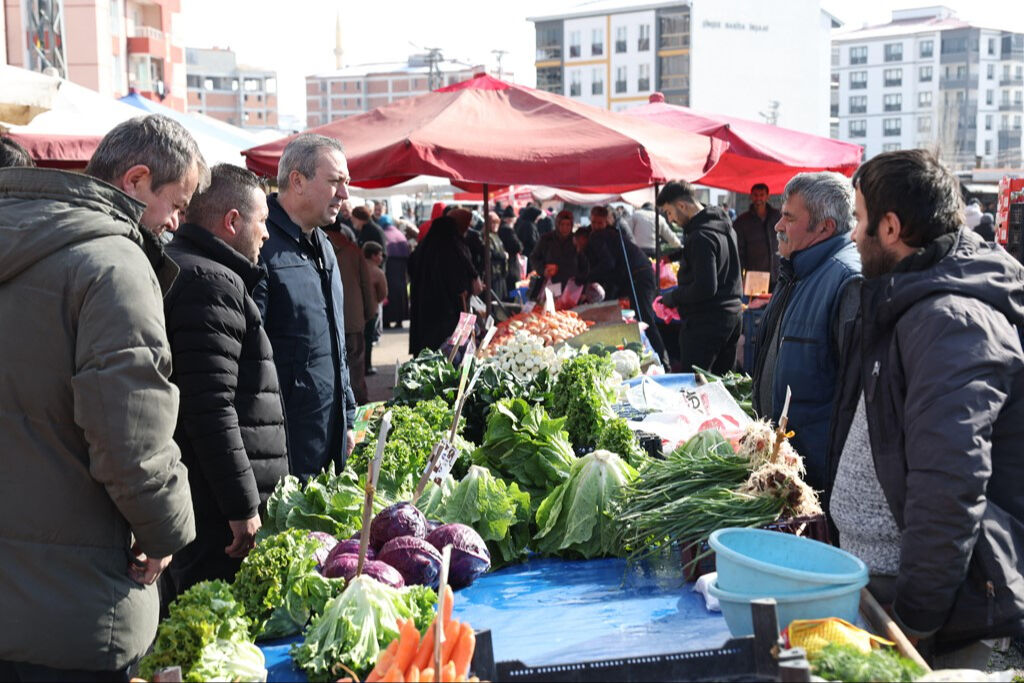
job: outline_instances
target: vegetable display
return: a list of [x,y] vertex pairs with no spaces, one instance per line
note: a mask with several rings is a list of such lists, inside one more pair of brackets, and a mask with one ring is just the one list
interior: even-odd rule
[[379,561],[394,567],[402,576],[406,585],[424,585],[437,588],[440,573],[441,557],[438,549],[423,538],[412,536],[398,536],[388,541],[382,548],[379,554]]
[[533,380],[538,373],[545,370],[555,377],[562,362],[553,348],[546,345],[541,337],[519,329],[502,346],[497,346],[488,362],[528,382]]
[[406,536],[412,536],[418,538],[425,538],[427,534],[427,520],[421,511],[410,502],[399,502],[388,507],[381,511],[373,518],[370,528],[370,547],[379,553],[386,543],[397,537]]
[[300,633],[312,614],[320,611],[328,599],[343,587],[316,572],[317,561],[315,554],[319,548],[318,540],[312,539],[302,530],[289,530],[270,537],[259,543],[243,561],[232,587],[235,598],[242,606],[252,625],[252,632],[256,637],[270,638],[281,637]]
[[500,401],[492,409],[483,443],[472,455],[473,462],[521,484],[530,491],[545,495],[568,477],[575,459],[567,433],[563,430],[564,420],[549,418],[543,407],[532,407],[521,399]]
[[622,418],[607,420],[597,441],[597,449],[613,452],[621,457],[635,468],[639,468],[646,464],[648,456],[641,448],[635,434],[629,426],[627,421]]
[[[311,479],[303,486],[296,477],[289,475],[283,478],[269,498],[258,540],[289,529],[301,529],[324,532],[339,538],[348,538],[361,526],[364,491],[359,485],[358,478],[350,468],[336,475],[326,471]],[[389,503],[385,497],[378,494],[374,505],[375,511],[384,507]]]
[[515,335],[517,331],[524,330],[542,339],[546,345],[551,346],[587,331],[589,324],[581,319],[578,314],[573,311],[544,312],[536,310],[526,313],[517,314],[497,326],[497,331],[492,341],[491,349],[495,348],[507,343]]
[[352,579],[342,593],[329,601],[320,615],[314,618],[304,633],[303,643],[292,646],[293,659],[312,681],[336,680],[350,671],[361,677],[367,673],[377,661],[383,648],[398,636],[398,619],[413,619],[416,624],[430,618],[436,594],[428,588],[419,587],[396,589],[365,576],[359,576]]
[[621,494],[622,490],[637,478],[637,471],[615,454],[605,451],[596,451],[575,462],[567,481],[560,485],[540,504],[536,517],[539,530],[535,537],[535,550],[544,554],[588,558],[622,555],[622,547],[618,532],[618,521],[611,515],[613,503]]
[[812,661],[813,672],[819,677],[829,681],[859,682],[888,681],[910,682],[923,675],[924,671],[915,663],[886,648],[876,649],[866,654],[853,645],[828,644]]
[[612,361],[608,358],[588,354],[577,356],[565,362],[555,385],[551,413],[554,417],[564,417],[569,439],[576,448],[593,449],[607,421],[615,418],[612,406],[615,400],[618,383]]
[[429,486],[420,502],[421,508],[429,519],[437,519],[443,522],[464,524],[476,531],[487,545],[493,566],[498,567],[524,559],[531,536],[531,496],[517,485],[496,477],[486,468],[473,465],[463,479],[453,486],[447,481],[440,486]]
[[709,382],[720,381],[733,397],[742,409],[753,419],[758,419],[752,403],[753,391],[753,380],[750,375],[732,372],[728,372],[720,376],[699,368],[694,368],[695,372]]
[[[252,645],[243,606],[236,601],[228,584],[222,581],[204,581],[195,585],[176,598],[169,607],[169,616],[159,626],[153,648],[140,662],[140,675],[150,680],[157,671],[173,666],[181,666],[184,681],[227,680],[261,680],[263,674],[263,655]],[[230,661],[224,655],[231,652]]]
[[452,545],[449,575],[449,585],[457,590],[472,584],[476,578],[490,568],[490,555],[482,538],[470,527],[463,524],[454,523],[439,526],[428,535],[427,541],[440,552],[445,546]]

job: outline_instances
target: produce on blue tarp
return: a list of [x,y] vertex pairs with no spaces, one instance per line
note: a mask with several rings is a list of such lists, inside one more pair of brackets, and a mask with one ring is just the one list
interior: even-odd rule
[[449,572],[449,582],[455,590],[470,586],[477,577],[486,572],[490,567],[490,555],[483,540],[477,532],[467,525],[456,523],[441,525],[427,536],[427,541],[440,551],[446,546],[452,546],[451,562]]
[[[325,532],[337,538],[346,538],[361,527],[364,496],[364,488],[360,486],[357,475],[348,468],[337,475],[325,470],[304,485],[295,477],[290,475],[283,478],[269,498],[261,529],[257,536],[259,540],[288,529],[300,529]],[[374,512],[383,509],[391,501],[379,491],[374,501]]]
[[317,569],[320,569],[326,561],[330,554],[337,546],[340,542],[335,537],[325,532],[312,531],[307,534],[308,538],[317,542],[319,547],[314,552],[314,557],[317,562]]
[[402,536],[413,536],[419,538],[426,538],[427,520],[421,511],[410,502],[404,501],[389,506],[377,514],[371,521],[369,545],[378,553],[389,540]]
[[304,633],[304,641],[292,647],[291,652],[296,663],[306,674],[311,681],[332,681],[346,675],[346,668],[361,678],[371,670],[385,647],[398,636],[397,620],[413,618],[418,629],[425,630],[433,616],[433,606],[436,602],[436,593],[428,587],[417,586],[398,589],[383,584],[364,575],[352,579],[344,591],[326,604],[322,614],[314,618]]
[[624,418],[616,418],[607,421],[597,441],[597,450],[605,450],[615,453],[624,459],[632,466],[639,469],[647,464],[648,456],[641,448],[635,434]]
[[572,444],[578,448],[593,448],[602,432],[607,421],[616,417],[612,407],[615,402],[619,380],[616,375],[613,362],[609,358],[587,354],[581,354],[565,362],[558,376],[550,406],[551,416],[565,418],[565,428]]
[[[349,539],[339,542],[332,551],[330,555],[340,555],[347,554],[358,555],[360,550],[360,545],[361,541],[358,539]],[[372,547],[368,547],[367,552],[366,559],[371,560],[376,559],[376,554]]]
[[[338,554],[330,557],[324,568],[324,575],[332,579],[337,579],[347,582],[356,576],[358,567],[358,554]],[[374,560],[365,560],[362,574],[394,588],[401,588],[405,586],[405,580],[397,569],[385,563]]]
[[534,549],[542,554],[589,558],[621,555],[624,551],[619,536],[617,519],[613,516],[614,504],[624,489],[638,477],[637,471],[617,455],[606,451],[596,451],[581,458],[576,462],[568,479],[544,499],[537,511],[536,520],[539,529],[534,540]]
[[437,549],[423,538],[412,536],[400,536],[391,539],[382,547],[378,555],[379,561],[394,567],[402,576],[406,585],[425,585],[435,589],[438,587],[441,562],[441,556]]
[[[227,680],[261,680],[255,674],[263,670],[263,654],[253,646],[243,606],[236,600],[229,585],[220,580],[197,583],[175,599],[169,606],[169,615],[159,626],[153,648],[139,663],[140,676],[150,680],[157,671],[173,666],[181,666],[184,681]],[[237,659],[228,662],[223,656],[226,651],[232,651]]]

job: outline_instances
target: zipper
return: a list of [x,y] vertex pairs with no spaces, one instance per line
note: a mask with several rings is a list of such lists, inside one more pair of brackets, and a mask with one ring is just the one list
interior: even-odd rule
[[865,400],[872,400],[877,386],[880,373],[880,361],[876,360],[868,380],[868,385],[865,389]]
[[987,626],[992,628],[994,621],[994,611],[995,591],[993,582],[989,580],[985,583],[987,602]]

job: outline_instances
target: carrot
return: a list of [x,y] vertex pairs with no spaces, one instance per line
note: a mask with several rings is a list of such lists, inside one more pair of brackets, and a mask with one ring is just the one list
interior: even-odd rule
[[395,662],[399,669],[404,672],[408,670],[412,664],[420,642],[420,637],[413,621],[411,619],[403,623],[399,639],[399,644],[395,654]]
[[453,620],[446,623],[445,628],[445,639],[442,645],[441,658],[442,663],[448,662],[461,634],[461,623]]
[[475,633],[472,627],[468,624],[462,624],[461,632],[455,647],[451,654],[451,661],[454,662],[457,674],[463,677],[468,676],[469,669],[475,648]]
[[424,680],[423,672],[433,659],[434,643],[435,636],[434,634],[435,624],[431,624],[423,638],[420,642],[412,663],[421,671],[421,680]]
[[384,675],[390,668],[394,661],[393,655],[385,651],[380,657],[376,665],[367,678],[367,683],[375,683],[382,680]]
[[450,584],[445,586],[444,607],[444,614],[442,623],[445,625],[445,632],[447,632],[447,625],[451,620],[454,601],[454,594]]
[[443,668],[442,681],[449,681],[453,682],[457,680],[456,675],[454,663],[449,661]]
[[413,665],[408,670],[406,674],[405,679],[407,683],[417,683],[421,680],[419,671],[417,667]]
[[398,667],[393,665],[388,671],[383,680],[389,683],[404,683],[404,676],[402,671],[398,669]]
[[434,673],[434,669],[431,667],[427,667],[420,672],[420,681],[424,683],[433,683],[435,677]]

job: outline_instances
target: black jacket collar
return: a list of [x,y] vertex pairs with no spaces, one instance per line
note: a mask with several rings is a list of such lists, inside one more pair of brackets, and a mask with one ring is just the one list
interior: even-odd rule
[[179,227],[175,235],[175,240],[186,240],[197,250],[210,259],[228,268],[234,272],[242,279],[247,291],[251,293],[266,273],[264,268],[248,260],[239,252],[201,226],[186,223]]

